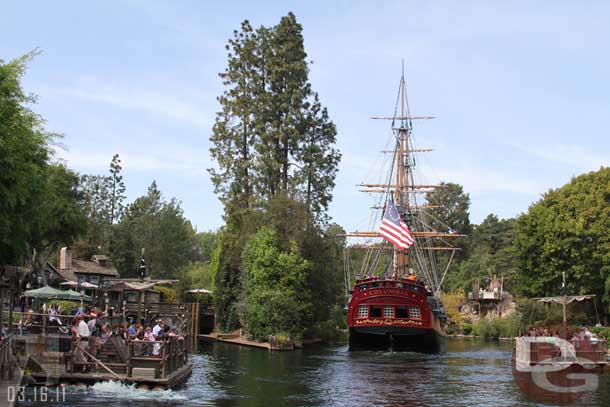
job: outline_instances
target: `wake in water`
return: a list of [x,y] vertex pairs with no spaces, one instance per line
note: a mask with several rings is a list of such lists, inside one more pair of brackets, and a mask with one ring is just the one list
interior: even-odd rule
[[100,397],[120,398],[124,400],[135,401],[144,400],[169,401],[186,400],[186,396],[180,394],[170,389],[165,390],[157,389],[147,389],[138,387],[134,384],[130,385],[124,384],[120,382],[110,381],[105,382],[99,382],[87,388],[87,390]]

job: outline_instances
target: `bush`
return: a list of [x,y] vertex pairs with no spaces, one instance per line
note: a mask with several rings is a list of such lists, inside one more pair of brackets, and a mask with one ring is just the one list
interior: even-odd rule
[[495,323],[493,319],[483,318],[476,323],[473,329],[473,334],[480,337],[486,341],[499,338],[499,332],[497,324]]
[[244,320],[248,333],[259,339],[265,339],[270,335],[281,333],[290,335],[291,339],[296,342],[300,341],[313,315],[313,310],[311,306],[311,298],[306,286],[307,274],[310,269],[310,263],[299,255],[294,244],[288,252],[281,250],[278,235],[274,229],[267,227],[262,227],[248,242],[243,254],[244,279],[243,283],[245,288],[246,299]]
[[494,322],[496,324],[498,332],[500,337],[512,338],[518,336],[520,331],[521,319],[519,314],[515,312],[510,314],[503,318],[495,319]]
[[169,287],[161,286],[157,286],[156,285],[155,290],[160,292],[161,294],[161,301],[168,302],[176,302],[178,296],[177,291]]
[[610,338],[610,327],[593,327],[589,329],[591,330],[590,331],[596,334],[597,336],[606,340],[606,344],[607,348],[609,346]]
[[73,315],[80,306],[80,303],[72,301],[60,300],[51,300],[51,301],[47,303],[48,307],[47,309],[49,309],[51,305],[56,305],[61,308],[60,309],[60,314],[63,315]]
[[462,322],[461,328],[462,334],[466,335],[470,335],[471,334],[473,330],[473,326],[472,323],[468,322],[464,322],[463,324]]
[[478,321],[474,326],[472,330],[472,334],[480,337],[485,340],[493,340],[502,337],[514,337],[518,335],[520,330],[521,320],[519,313],[513,313],[508,316],[503,318],[484,318]]

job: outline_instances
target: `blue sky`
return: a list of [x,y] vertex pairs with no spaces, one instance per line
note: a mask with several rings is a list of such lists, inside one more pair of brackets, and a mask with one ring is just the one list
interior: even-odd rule
[[205,171],[211,164],[208,140],[222,87],[217,74],[226,67],[224,44],[244,18],[256,25],[272,25],[292,10],[303,26],[308,59],[312,61],[310,79],[338,128],[338,144],[343,156],[330,215],[348,230],[365,230],[372,200],[356,191],[355,183],[380,175],[378,164],[389,134],[388,123],[368,120],[371,115],[392,114],[399,79],[401,59],[405,58],[405,70],[412,113],[436,115],[436,120],[416,124],[414,136],[418,145],[437,149],[420,161],[428,182],[447,181],[461,183],[472,197],[471,219],[478,223],[490,212],[506,218],[519,214],[549,188],[564,185],[572,176],[607,165],[610,160],[610,43],[610,3],[561,1],[541,2],[387,1],[383,2],[329,1],[226,2],[133,0],[118,2],[96,1],[7,1],[0,16],[0,59],[9,60],[38,47],[45,52],[32,62],[24,81],[27,91],[40,95],[35,110],[47,119],[48,129],[64,134],[68,150],[59,153],[73,169],[83,173],[103,173],[116,151],[122,156],[129,201],[144,193],[151,182],[156,179],[165,196],[180,199],[187,217],[202,231],[222,225],[222,210]]

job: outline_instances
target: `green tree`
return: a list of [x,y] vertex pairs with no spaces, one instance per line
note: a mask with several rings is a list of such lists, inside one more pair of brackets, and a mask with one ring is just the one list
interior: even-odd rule
[[212,256],[214,251],[218,245],[219,233],[218,231],[213,231],[209,231],[197,233],[196,238],[198,244],[197,253],[197,261],[205,263],[211,262]]
[[109,188],[110,212],[110,217],[109,221],[110,225],[115,224],[117,220],[119,220],[123,210],[124,210],[124,205],[123,203],[126,198],[125,193],[126,190],[121,173],[122,170],[121,161],[118,153],[113,156],[110,166]]
[[463,188],[460,184],[442,182],[441,187],[436,189],[432,192],[428,192],[426,195],[427,204],[437,206],[433,211],[432,226],[438,230],[444,231],[448,230],[468,235],[471,231],[471,225],[469,215],[470,199],[469,194],[464,192]]
[[537,296],[557,295],[561,294],[562,272],[566,272],[569,294],[596,294],[608,302],[607,292],[610,287],[610,234],[610,168],[602,168],[598,171],[587,173],[574,178],[569,183],[558,189],[550,190],[538,201],[530,206],[527,212],[518,218],[516,227],[515,248],[518,270],[518,289],[520,294],[530,297]]
[[80,195],[78,191],[78,176],[64,166],[53,163],[51,145],[59,136],[44,130],[44,120],[27,106],[36,102],[35,96],[26,94],[21,87],[21,79],[24,75],[27,63],[38,53],[35,51],[8,63],[0,60],[0,169],[0,252],[0,263],[19,263],[25,258],[32,271],[38,273],[46,286],[45,274],[40,272],[50,255],[60,243],[70,244],[76,236],[82,232],[84,225],[84,219],[80,206]]
[[248,21],[242,22],[241,31],[235,31],[227,46],[228,54],[228,67],[221,75],[226,90],[219,98],[222,109],[217,116],[213,132],[211,154],[218,166],[209,170],[217,193],[227,208],[248,208],[253,205],[262,206],[277,195],[301,196],[315,214],[321,216],[330,201],[340,154],[335,147],[336,129],[308,81],[308,70],[303,42],[302,29],[293,13],[289,13],[273,28],[261,27],[254,31]]
[[337,304],[337,281],[341,281],[342,273],[337,275],[338,256],[334,242],[324,235],[324,226],[328,219],[325,212],[331,199],[340,153],[335,147],[336,129],[309,82],[309,72],[301,26],[290,12],[276,26],[253,29],[248,21],[243,22],[239,31],[235,31],[227,46],[228,66],[221,76],[226,91],[218,98],[223,110],[218,113],[213,131],[211,154],[218,166],[210,171],[216,192],[225,206],[225,227],[221,230],[211,263],[215,292],[214,299],[218,320],[223,331],[239,327],[240,308],[244,305],[243,287],[244,277],[243,253],[247,242],[265,224],[277,233],[280,252],[290,254],[293,243],[309,265],[306,271],[306,292],[317,292],[313,297],[315,313],[311,315],[310,324],[328,317],[333,306]]
[[80,187],[83,197],[83,209],[87,217],[87,232],[82,241],[77,242],[77,248],[74,254],[82,256],[89,259],[93,254],[106,252],[108,242],[110,238],[110,226],[111,201],[108,187],[110,179],[108,176],[98,175],[82,175],[80,182]]
[[42,284],[47,285],[45,274],[40,272],[46,263],[49,257],[58,247],[60,243],[69,244],[85,230],[86,220],[81,208],[81,197],[78,189],[79,179],[78,175],[62,165],[47,165],[45,175],[45,182],[42,189],[37,191],[30,201],[31,205],[25,215],[24,223],[26,252],[27,261],[33,272],[37,272],[43,279]]
[[223,108],[217,115],[213,130],[213,134],[210,139],[213,145],[210,150],[211,156],[218,162],[218,168],[209,169],[216,193],[225,204],[232,203],[240,208],[249,208],[254,200],[254,187],[252,178],[252,152],[255,141],[255,113],[261,80],[259,79],[255,51],[257,44],[257,37],[247,19],[241,25],[241,31],[235,30],[233,37],[226,46],[228,53],[228,65],[226,71],[220,74],[226,89],[218,99]]
[[7,63],[0,59],[0,169],[0,240],[0,263],[16,263],[24,257],[25,224],[27,220],[25,216],[32,206],[32,201],[44,187],[46,167],[51,155],[50,144],[56,136],[44,130],[44,120],[28,107],[36,102],[36,97],[25,92],[21,85],[21,80],[26,70],[27,63],[38,53],[35,51]]
[[293,164],[298,168],[293,177],[293,189],[300,192],[307,207],[318,219],[323,218],[332,196],[331,192],[335,185],[334,181],[341,156],[340,152],[334,147],[336,140],[336,128],[330,119],[326,108],[321,107],[318,95],[314,94],[314,102],[306,113],[305,133],[301,145],[295,149],[295,158],[297,163]]
[[195,259],[196,247],[195,233],[190,222],[185,218],[179,202],[174,199],[166,202],[154,181],[148,189],[147,195],[138,198],[126,208],[120,222],[116,227],[116,239],[112,247],[111,256],[121,274],[134,277],[138,276],[137,269],[141,249],[144,248],[147,267],[154,278],[182,278],[182,270]]
[[495,214],[489,214],[480,225],[474,225],[470,234],[467,238],[469,250],[467,257],[460,262],[454,271],[448,274],[444,286],[447,291],[454,291],[461,289],[467,292],[471,290],[474,283],[479,279],[482,283],[495,277],[504,277],[506,290],[512,290],[516,272],[513,245],[514,237],[515,219],[499,219]]
[[214,306],[217,320],[222,331],[227,332],[239,328],[240,324],[237,304],[242,286],[241,283],[241,274],[242,270],[241,259],[241,254],[243,250],[243,241],[239,238],[244,236],[235,225],[231,222],[220,230],[218,244],[212,256],[211,264],[214,286]]
[[266,339],[269,335],[280,334],[287,334],[297,340],[301,338],[311,317],[312,307],[309,292],[306,288],[307,272],[310,263],[298,255],[296,246],[292,247],[288,253],[281,250],[277,235],[271,227],[262,227],[251,239],[246,246],[243,256],[245,293],[247,305],[244,318],[248,332],[258,339]]

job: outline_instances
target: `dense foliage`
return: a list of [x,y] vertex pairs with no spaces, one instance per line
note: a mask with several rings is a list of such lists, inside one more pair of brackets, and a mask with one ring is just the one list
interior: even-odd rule
[[527,213],[518,218],[515,241],[515,249],[519,271],[518,288],[521,295],[528,296],[560,295],[562,283],[562,273],[566,272],[569,294],[596,294],[607,302],[610,285],[610,199],[610,168],[603,168],[598,171],[578,176],[561,188],[549,191],[537,202],[531,205]]
[[468,255],[457,262],[451,273],[447,275],[444,287],[446,291],[455,291],[461,289],[467,292],[471,291],[475,282],[479,281],[481,287],[485,287],[493,278],[503,276],[506,282],[505,286],[509,292],[512,288],[516,272],[513,247],[515,219],[499,219],[495,214],[489,214],[480,225],[474,225],[470,234],[465,240],[469,248]]
[[11,264],[26,263],[35,271],[40,270],[51,254],[60,244],[72,242],[84,229],[84,218],[80,210],[81,196],[78,191],[78,178],[75,173],[53,160],[53,152],[51,146],[59,136],[48,132],[44,128],[44,120],[29,108],[37,99],[25,93],[20,82],[26,68],[26,64],[36,53],[34,52],[7,63],[0,59],[0,169],[0,255],[0,264]]
[[283,334],[288,335],[298,340],[305,330],[307,323],[311,321],[313,312],[311,294],[307,287],[307,277],[310,263],[299,255],[296,245],[292,244],[289,251],[283,251],[277,233],[274,229],[264,226],[250,239],[243,253],[243,261],[244,273],[243,278],[245,301],[244,318],[245,326],[250,334],[258,339],[265,339],[272,334]]

